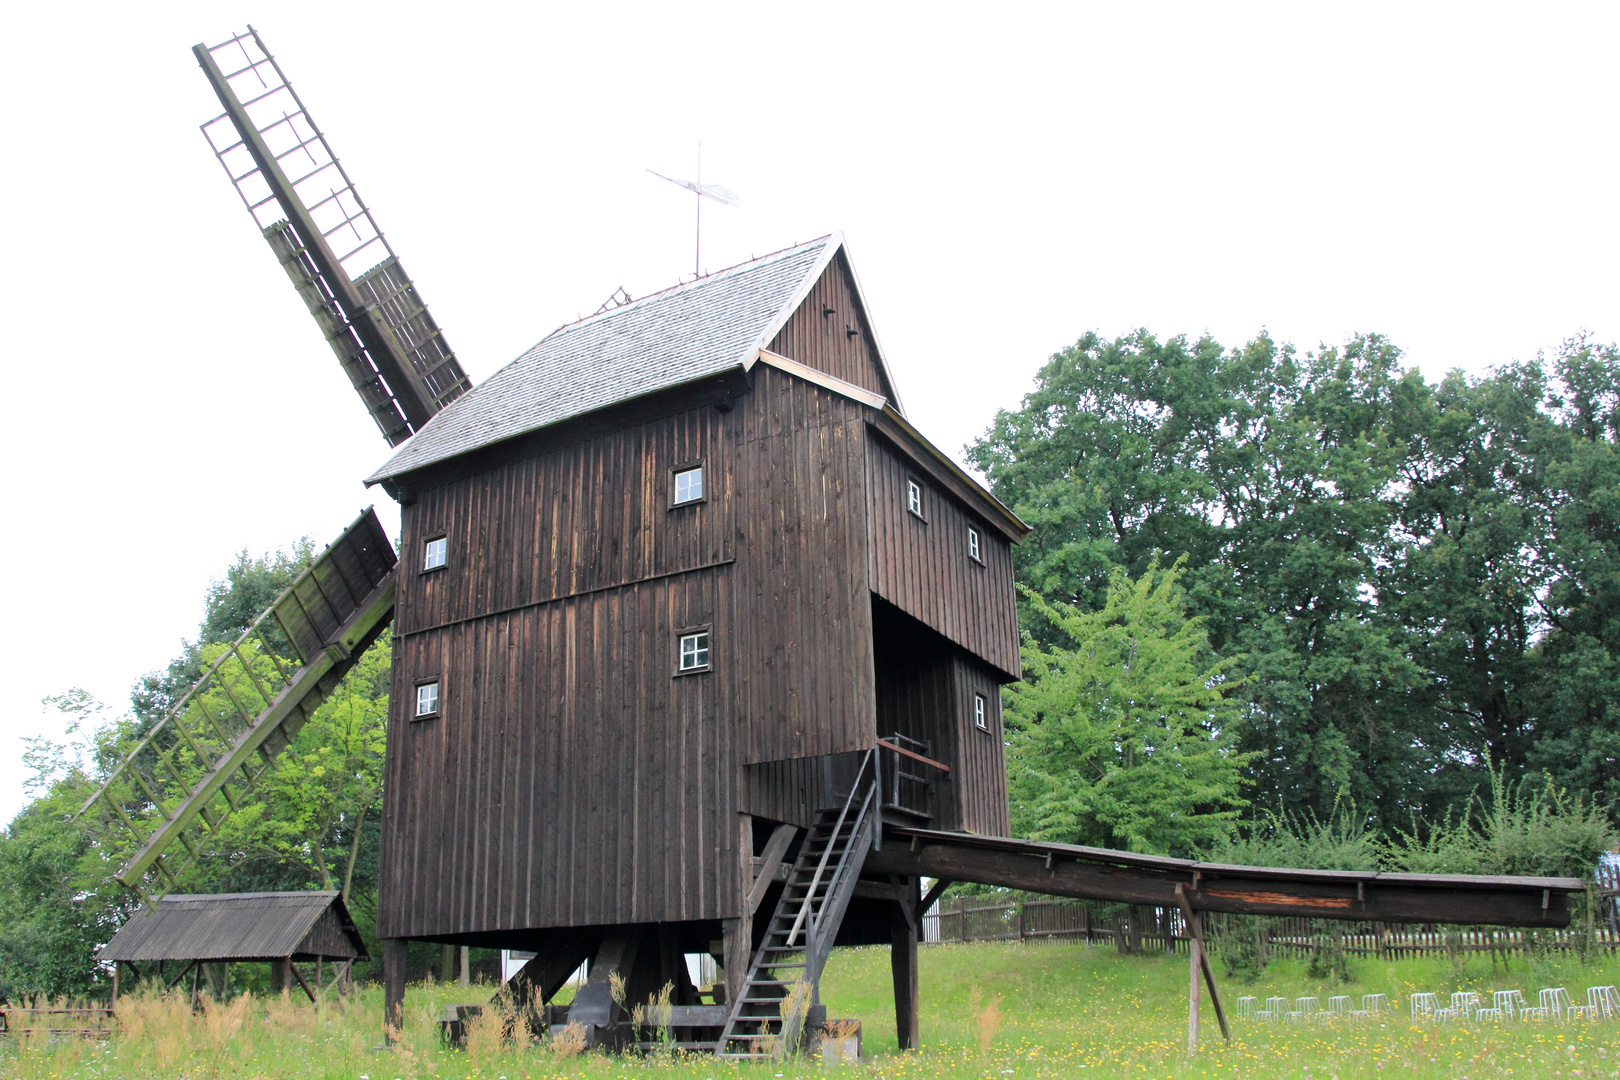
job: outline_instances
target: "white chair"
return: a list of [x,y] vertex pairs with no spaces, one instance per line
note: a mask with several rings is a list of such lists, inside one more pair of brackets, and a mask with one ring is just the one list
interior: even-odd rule
[[1258,1009],[1258,997],[1246,995],[1236,998],[1236,1013],[1239,1018],[1253,1020]]
[[1336,1021],[1347,1021],[1352,1019],[1352,1012],[1351,997],[1344,995],[1330,997],[1328,1003],[1327,1018]]
[[1432,1018],[1434,1011],[1440,1007],[1438,997],[1435,993],[1427,992],[1418,992],[1410,995],[1409,1002],[1410,1013],[1413,1018]]
[[1570,1019],[1568,1011],[1573,1005],[1566,989],[1562,987],[1542,988],[1539,994],[1539,1008],[1544,1012],[1544,1018],[1560,1020]]
[[1594,1009],[1596,1019],[1611,1019],[1620,1014],[1620,991],[1613,985],[1590,987],[1587,992],[1588,1006]]
[[1363,994],[1360,1002],[1362,1011],[1370,1015],[1378,1014],[1393,1011],[1387,995],[1383,993]]
[[1521,991],[1515,989],[1493,991],[1493,1010],[1499,1014],[1497,1018],[1502,1020],[1511,1021],[1517,1020],[1525,1004],[1523,996]]
[[1481,1006],[1480,996],[1477,992],[1467,991],[1460,991],[1451,993],[1450,1008],[1454,1010],[1459,1018],[1471,1021]]
[[1318,998],[1314,996],[1306,996],[1294,999],[1294,1008],[1286,1014],[1286,1019],[1292,1022],[1315,1022],[1320,1016],[1320,1003]]

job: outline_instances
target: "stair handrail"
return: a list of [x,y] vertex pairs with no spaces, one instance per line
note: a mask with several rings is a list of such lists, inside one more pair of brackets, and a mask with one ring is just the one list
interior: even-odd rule
[[[877,784],[868,787],[860,809],[851,828],[850,840],[840,855],[839,861],[832,874],[831,881],[835,883],[841,880],[850,856],[863,827],[872,819],[870,813],[874,798],[877,793]],[[809,945],[808,937],[814,935],[819,942],[822,932],[822,921],[826,912],[827,900],[831,899],[832,888],[829,887],[828,894],[817,909],[813,925],[807,939],[807,949]]]
[[[808,887],[804,902],[787,936],[785,944],[791,947],[799,937],[807,914],[814,905],[815,892],[822,880],[833,846],[841,832],[855,798],[860,791],[869,765],[875,760],[876,750],[872,748],[864,757],[851,786],[850,792],[831,831],[829,842],[823,852]],[[863,812],[868,800],[863,800]]]

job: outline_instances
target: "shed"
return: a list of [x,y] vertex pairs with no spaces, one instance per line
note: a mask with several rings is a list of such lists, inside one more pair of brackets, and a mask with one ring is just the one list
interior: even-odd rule
[[[136,912],[98,953],[98,959],[114,964],[114,994],[116,998],[120,966],[126,964],[138,978],[142,975],[140,964],[156,965],[147,969],[171,986],[192,972],[194,992],[203,963],[267,962],[279,968],[283,987],[289,990],[296,981],[313,1000],[315,993],[296,966],[297,962],[316,963],[316,986],[320,986],[327,963],[332,965],[334,979],[343,978],[354,961],[369,959],[364,943],[337,890],[253,893],[168,895]],[[172,977],[165,975],[169,964],[182,965]]]

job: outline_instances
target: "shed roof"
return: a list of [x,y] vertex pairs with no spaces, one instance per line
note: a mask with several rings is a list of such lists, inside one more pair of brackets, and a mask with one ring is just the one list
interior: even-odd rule
[[[375,483],[614,404],[750,365],[779,331],[844,244],[841,234],[835,233],[683,284],[558,329],[437,414],[366,480]],[[874,340],[885,383],[892,388],[893,380]]]
[[364,943],[336,890],[262,893],[169,895],[135,913],[98,953],[98,958],[109,961],[200,960],[206,961],[283,959],[289,956],[366,959]]

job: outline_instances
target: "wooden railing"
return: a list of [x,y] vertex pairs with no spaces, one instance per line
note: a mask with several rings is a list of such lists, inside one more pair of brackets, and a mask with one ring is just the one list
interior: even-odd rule
[[951,767],[931,758],[931,743],[895,733],[878,740],[878,769],[880,805],[885,810],[897,810],[926,822],[934,818],[938,777],[949,775]]

